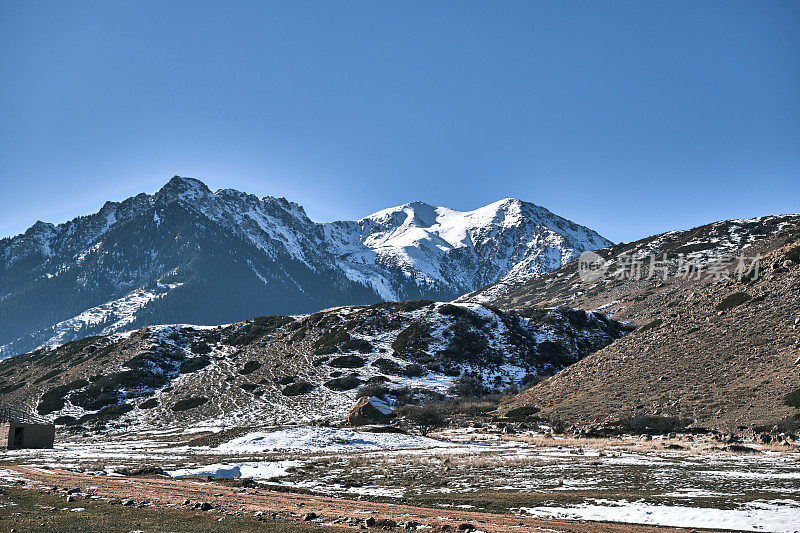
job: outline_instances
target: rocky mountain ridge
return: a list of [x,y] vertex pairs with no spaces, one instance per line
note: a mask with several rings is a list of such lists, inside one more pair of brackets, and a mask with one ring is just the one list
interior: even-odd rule
[[0,317],[0,357],[24,352],[45,344],[58,344],[84,336],[168,323],[221,324],[261,315],[304,313],[340,305],[420,298],[448,300],[490,282],[549,271],[583,251],[609,245],[609,241],[540,207],[511,198],[471,212],[459,212],[418,202],[381,211],[362,220],[319,224],[310,220],[301,206],[282,198],[261,198],[231,189],[213,191],[196,179],[175,177],[154,195],[141,194],[120,202],[108,202],[96,213],[56,225],[38,222],[23,234],[0,240]]

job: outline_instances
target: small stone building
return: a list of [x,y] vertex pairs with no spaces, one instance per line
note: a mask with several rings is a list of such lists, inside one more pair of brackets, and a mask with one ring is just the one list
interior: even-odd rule
[[55,426],[34,415],[25,413],[11,408],[0,407],[0,446],[9,449],[38,448],[54,448]]

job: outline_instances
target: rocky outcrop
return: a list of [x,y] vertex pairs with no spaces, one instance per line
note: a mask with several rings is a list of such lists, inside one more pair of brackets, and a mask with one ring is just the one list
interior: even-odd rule
[[373,397],[360,397],[349,411],[345,424],[352,427],[375,424],[384,424],[390,421],[394,416],[392,409],[384,400]]

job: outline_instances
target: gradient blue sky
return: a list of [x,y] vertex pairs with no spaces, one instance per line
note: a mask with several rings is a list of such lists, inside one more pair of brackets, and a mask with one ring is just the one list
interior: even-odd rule
[[0,237],[19,233],[39,219],[56,223],[97,210],[105,201],[156,190],[174,174],[197,177],[213,188],[231,187],[262,195],[284,196],[302,204],[315,221],[359,218],[377,210],[415,200],[467,210],[510,196],[537,203],[619,242],[720,219],[800,211],[800,1],[538,2],[534,1],[310,2],[177,2],[118,1],[66,2],[0,0]]

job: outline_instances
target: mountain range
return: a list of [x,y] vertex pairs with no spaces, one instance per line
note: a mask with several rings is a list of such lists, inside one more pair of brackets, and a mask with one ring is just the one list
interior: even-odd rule
[[[687,230],[671,231],[629,243],[614,244],[533,204],[507,199],[467,213],[417,202],[378,212],[357,222],[313,223],[299,206],[282,199],[257,197],[231,190],[211,191],[196,179],[174,178],[159,192],[104,206],[99,213],[57,226],[38,223],[22,236],[0,241],[4,261],[0,301],[7,354],[38,348],[0,363],[0,401],[31,410],[74,429],[151,427],[159,424],[341,422],[359,395],[396,406],[450,396],[468,385],[467,397],[526,386],[490,415],[501,420],[574,424],[575,431],[671,431],[688,427],[737,432],[745,428],[762,432],[761,438],[800,427],[799,330],[800,260],[800,214],[716,222]],[[10,323],[20,330],[27,316],[40,320],[23,339],[12,338]],[[574,258],[587,249],[599,275],[586,276],[584,260]],[[443,294],[439,303],[416,297]],[[249,317],[267,312],[283,312],[284,316]]]
[[231,189],[212,191],[199,180],[176,176],[155,194],[140,194],[120,202],[108,202],[96,213],[56,225],[38,221],[23,234],[0,240],[0,358],[96,334],[134,329],[155,324],[184,323],[212,325],[235,322],[262,315],[306,313],[337,306],[419,298],[449,300],[484,285],[529,277],[553,270],[585,251],[609,246],[611,242],[591,230],[560,217],[539,206],[509,198],[467,213],[415,202],[377,212],[358,221],[316,223],[309,218],[302,207],[283,198],[260,197]]

